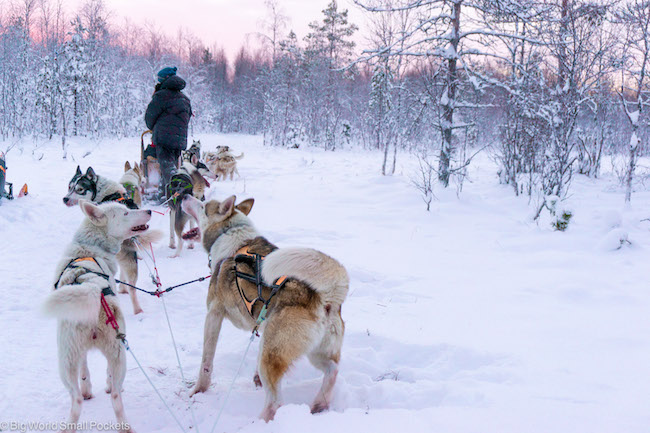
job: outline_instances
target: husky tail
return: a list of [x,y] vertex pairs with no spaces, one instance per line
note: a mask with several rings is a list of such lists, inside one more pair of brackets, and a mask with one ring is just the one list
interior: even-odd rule
[[243,152],[238,156],[232,156],[235,158],[233,159],[240,160],[244,157],[244,152]]
[[42,308],[44,314],[63,320],[82,323],[94,323],[98,321],[100,307],[101,303],[100,299],[102,290],[106,285],[105,279],[103,282],[88,281],[81,284],[69,285],[65,285],[53,291],[47,298]]
[[349,278],[346,270],[339,262],[325,254],[316,250],[308,248],[282,248],[274,251],[263,260],[262,275],[265,281],[269,284],[273,283],[277,278],[284,275],[295,278],[306,283],[321,295],[326,303],[342,304],[347,294],[349,286]]
[[159,241],[163,238],[163,232],[159,230],[149,230],[142,234],[137,235],[135,238],[139,241],[143,248],[149,248],[150,245],[155,243]]

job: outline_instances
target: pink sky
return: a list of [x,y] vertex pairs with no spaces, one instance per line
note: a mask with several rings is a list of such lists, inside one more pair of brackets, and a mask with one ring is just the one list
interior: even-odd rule
[[[154,23],[169,35],[175,36],[179,27],[188,28],[211,48],[215,43],[224,48],[231,59],[245,41],[247,36],[260,31],[260,24],[267,12],[263,0],[105,0],[106,7],[113,12],[112,23],[120,23],[123,17],[127,17],[134,22],[141,25],[148,21]],[[307,34],[309,22],[322,19],[321,10],[325,8],[330,0],[280,0],[279,4],[289,18],[288,30],[293,29],[301,40]],[[349,9],[351,21],[363,28],[363,14],[348,0],[338,0],[339,9]],[[71,0],[70,4],[74,9],[77,4],[81,4],[84,0]],[[357,41],[363,40],[357,36]],[[256,43],[254,38],[251,43]]]

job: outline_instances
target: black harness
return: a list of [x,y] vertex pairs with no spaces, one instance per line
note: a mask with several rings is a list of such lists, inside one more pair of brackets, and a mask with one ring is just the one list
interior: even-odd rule
[[[87,272],[77,275],[73,281],[79,284],[77,280],[80,276],[90,273],[97,275],[109,281],[110,277],[105,273],[103,273],[103,268],[94,257],[84,257],[73,259],[65,266],[54,285],[55,291],[63,275],[67,269],[82,269]],[[91,261],[95,263],[99,268],[102,272],[97,272],[81,266],[75,264],[84,261]],[[102,294],[105,296],[115,296],[115,294],[110,287],[110,285],[102,289]]]
[[132,199],[124,196],[121,192],[115,192],[103,198],[98,204],[109,202],[117,202],[123,204],[127,206],[127,208],[135,210],[139,209],[138,207]]
[[[261,273],[264,256],[256,253],[249,253],[246,246],[236,252],[234,259],[235,263],[235,280],[238,291],[251,317],[255,319],[253,311],[255,303],[260,302],[262,305],[262,311],[266,312],[272,299],[285,284],[288,277],[284,275],[278,278],[270,285],[266,284],[263,280]],[[249,282],[255,284],[257,288],[257,297],[251,300],[246,296],[239,283],[239,278]],[[249,274],[238,270],[237,264],[245,264],[249,266],[253,269],[254,274]],[[271,289],[269,297],[265,299],[261,291],[265,288]]]
[[173,200],[174,204],[179,200],[182,200],[185,195],[192,194],[193,186],[192,178],[184,172],[180,171],[176,171],[171,177],[168,185],[167,186],[168,197],[169,197]]

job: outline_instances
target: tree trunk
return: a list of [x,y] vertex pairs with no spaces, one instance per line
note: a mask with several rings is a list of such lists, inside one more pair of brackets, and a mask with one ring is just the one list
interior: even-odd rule
[[442,144],[440,152],[438,174],[439,180],[444,187],[448,187],[450,178],[450,167],[453,150],[453,138],[455,101],[457,90],[457,51],[459,43],[460,14],[461,10],[462,0],[456,0],[453,6],[452,24],[453,28],[451,34],[448,48],[449,52],[447,78],[446,88],[441,101],[443,108],[442,135]]

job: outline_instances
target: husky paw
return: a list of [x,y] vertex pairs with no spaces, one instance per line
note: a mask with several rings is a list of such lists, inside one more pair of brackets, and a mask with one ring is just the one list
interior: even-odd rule
[[194,249],[194,244],[189,244],[187,248],[190,249]]
[[119,284],[118,287],[118,293],[124,294],[128,293],[128,290],[126,286],[122,284]]
[[176,249],[176,247],[175,243],[170,243],[169,246],[170,249]]
[[280,405],[276,404],[271,404],[267,406],[266,406],[260,415],[260,418],[264,419],[267,422],[273,420],[276,412]]
[[134,308],[134,315],[136,315],[142,313],[143,313],[143,309],[140,307],[136,307],[138,308]]
[[94,397],[92,393],[90,392],[86,392],[88,393],[82,393],[84,400],[89,400],[93,398]]
[[314,403],[311,408],[311,413],[314,414],[329,410],[329,404],[325,402],[320,401]]
[[205,392],[210,387],[208,386],[200,386],[197,384],[190,393],[189,396],[191,397],[196,394]]

